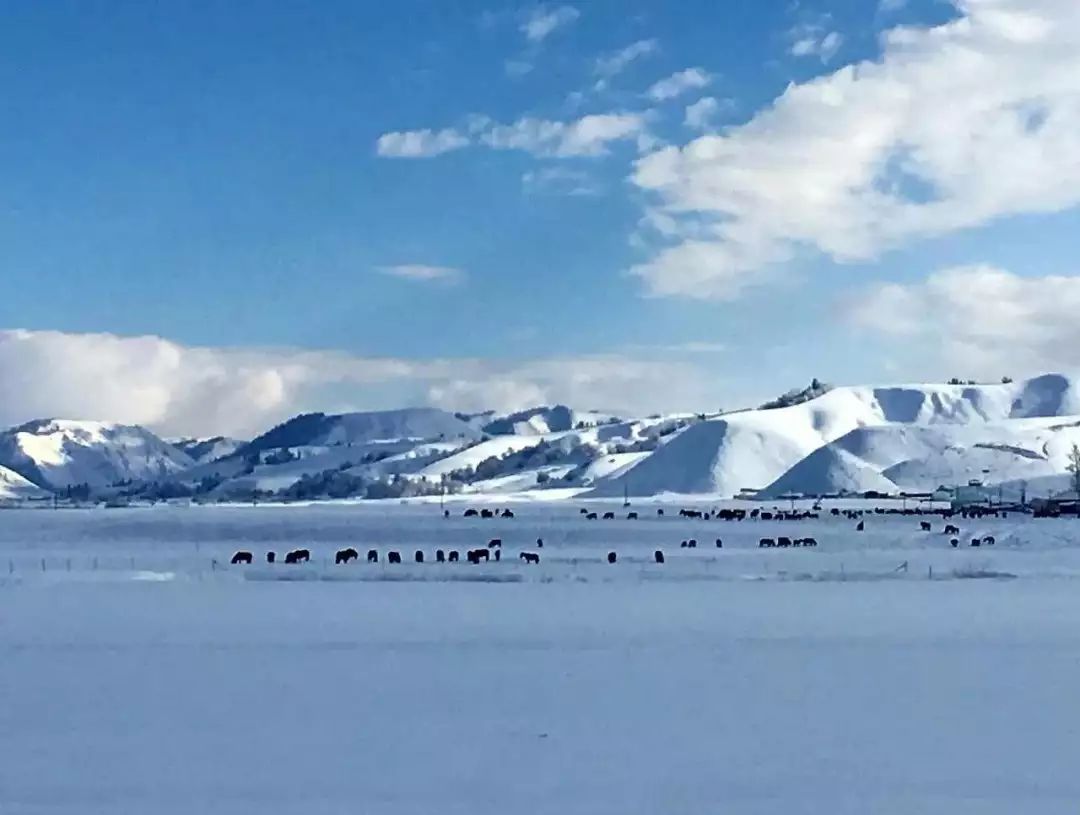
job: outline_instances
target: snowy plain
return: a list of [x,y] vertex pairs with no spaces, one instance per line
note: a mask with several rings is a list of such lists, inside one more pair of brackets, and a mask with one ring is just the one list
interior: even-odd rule
[[[6,813],[785,813],[1074,813],[1080,798],[1074,759],[1080,715],[1080,522],[1020,517],[962,523],[964,548],[952,550],[936,519],[929,535],[910,517],[871,517],[860,535],[847,520],[741,523],[679,519],[676,504],[634,502],[642,519],[628,522],[619,503],[588,503],[589,509],[616,511],[616,521],[586,521],[574,502],[511,504],[515,519],[464,519],[458,502],[444,520],[437,503],[0,511],[0,733],[0,812]],[[479,546],[501,536],[506,554],[499,564],[331,565],[336,548],[415,551]],[[222,567],[235,549],[283,551],[303,544],[314,553],[310,566]],[[816,536],[817,549],[758,550],[760,536]],[[543,554],[540,567],[525,567],[513,558],[522,549]],[[966,546],[971,536],[995,535],[994,549]],[[668,555],[662,567],[650,562],[656,547]]]

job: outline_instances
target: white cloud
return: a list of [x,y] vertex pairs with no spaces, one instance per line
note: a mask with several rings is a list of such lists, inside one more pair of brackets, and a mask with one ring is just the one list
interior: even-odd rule
[[922,365],[931,365],[979,378],[995,378],[1007,373],[1014,376],[1080,368],[1080,276],[1022,277],[992,266],[968,266],[939,271],[920,283],[876,285],[850,298],[843,304],[842,314],[850,324],[885,341]]
[[558,166],[552,166],[528,171],[522,175],[522,187],[528,194],[549,193],[574,196],[593,196],[601,194],[601,189],[592,176],[584,171]]
[[483,143],[495,149],[521,150],[542,156],[559,157],[595,156],[605,154],[610,143],[622,140],[635,139],[646,131],[646,115],[639,113],[610,113],[588,115],[574,121],[564,122],[525,117],[510,125],[495,125],[481,137]]
[[[1005,215],[1062,210],[1080,203],[1080,4],[1071,0],[962,0],[960,18],[932,29],[901,27],[884,35],[882,57],[786,89],[774,103],[741,126],[693,140],[681,148],[668,146],[639,160],[631,180],[656,196],[654,206],[670,220],[664,248],[634,269],[655,293],[703,297],[727,296],[769,266],[809,247],[841,262],[873,259],[883,251],[917,240],[983,224]],[[679,239],[693,242],[684,249],[666,244]]]
[[712,129],[715,119],[722,112],[731,110],[734,106],[734,101],[730,99],[720,100],[714,97],[704,97],[687,106],[685,110],[684,123],[688,128],[707,131]]
[[439,282],[453,284],[460,282],[465,278],[465,274],[462,270],[452,267],[434,265],[412,264],[403,264],[388,266],[378,267],[378,272],[391,276],[413,281],[430,282]]
[[673,74],[654,83],[646,92],[646,96],[657,102],[661,102],[675,98],[688,91],[706,87],[712,80],[711,76],[701,68],[695,66]]
[[797,30],[795,34],[795,38],[790,48],[790,54],[797,57],[806,57],[811,56],[818,57],[822,63],[830,62],[842,46],[844,39],[840,33],[835,31],[823,31],[815,27],[805,27]]
[[106,334],[72,334],[50,331],[0,330],[0,425],[9,426],[42,417],[97,419],[143,424],[165,435],[253,435],[299,412],[377,409],[423,404],[462,410],[514,410],[543,403],[563,402],[578,406],[616,408],[639,412],[676,408],[692,410],[715,404],[718,379],[692,364],[667,360],[642,360],[616,354],[501,361],[467,358],[400,359],[356,356],[342,352],[268,348],[239,349],[184,346],[155,336],[123,337]]
[[433,130],[424,128],[424,130],[389,132],[379,137],[375,150],[379,156],[395,158],[425,158],[437,156],[469,145],[468,137],[454,129]]
[[565,5],[554,8],[539,7],[530,12],[520,26],[520,30],[529,42],[536,43],[541,42],[558,29],[571,24],[580,17],[580,12],[572,6]]
[[658,40],[653,39],[643,39],[635,42],[617,51],[598,57],[595,64],[595,74],[604,79],[609,79],[623,72],[629,65],[637,60],[655,53],[659,50]]

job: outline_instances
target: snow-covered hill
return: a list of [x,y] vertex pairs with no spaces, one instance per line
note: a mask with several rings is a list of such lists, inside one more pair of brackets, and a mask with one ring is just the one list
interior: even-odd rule
[[[931,488],[974,473],[986,480],[1014,477],[1017,471],[1063,469],[1063,452],[1072,442],[1072,434],[1048,429],[1080,411],[1080,394],[1072,379],[1059,375],[1049,375],[1023,382],[988,385],[912,385],[885,387],[839,387],[808,401],[790,407],[746,411],[692,424],[630,470],[597,486],[594,495],[652,495],[668,492],[733,496],[744,489],[764,489],[769,496],[792,492],[820,493],[908,488]],[[1036,446],[1053,441],[1054,454],[1037,467],[1022,453],[1011,453],[992,445]],[[942,468],[936,461],[948,448],[956,461]]]
[[233,454],[247,443],[241,440],[220,436],[205,439],[189,438],[171,441],[174,447],[178,448],[189,456],[197,463],[211,462]]
[[476,428],[450,413],[432,408],[406,408],[408,409],[328,415],[320,413],[306,414],[293,418],[251,441],[241,449],[242,454],[272,449],[318,446],[349,445],[406,439],[423,440],[477,440],[482,435]]
[[36,485],[50,490],[85,484],[92,488],[103,488],[124,481],[137,481],[167,478],[191,466],[193,462],[189,456],[142,427],[99,422],[51,419],[31,422],[0,434],[0,465],[17,473]]
[[19,500],[49,497],[49,492],[39,487],[17,473],[4,467],[0,467],[0,501]]
[[538,407],[494,418],[491,414],[483,414],[487,420],[482,425],[483,432],[492,435],[543,435],[579,429],[578,430],[619,422],[620,418],[610,414],[593,411],[576,411],[564,405]]

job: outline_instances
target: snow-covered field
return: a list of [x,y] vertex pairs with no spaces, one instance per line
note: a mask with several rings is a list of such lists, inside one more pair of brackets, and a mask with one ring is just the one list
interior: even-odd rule
[[[588,506],[617,512],[618,521],[584,521],[573,503],[513,504],[514,520],[462,519],[460,502],[444,520],[437,504],[0,511],[0,813],[703,813],[1074,813],[1080,792],[1073,761],[1080,717],[1080,522],[1013,517],[961,524],[965,548],[953,551],[940,531],[920,533],[917,517],[870,517],[864,534],[842,519],[786,523],[685,520],[636,504],[642,520],[627,521],[619,504]],[[340,546],[425,551],[481,546],[492,536],[505,541],[504,561],[495,565],[331,565]],[[304,545],[315,555],[311,566],[218,567],[239,547],[261,555]],[[760,536],[817,537],[817,549],[758,550]],[[512,558],[521,550],[540,551],[543,563],[527,568]],[[966,547],[971,536],[995,535],[993,549]],[[668,555],[662,567],[650,562],[656,547]]]

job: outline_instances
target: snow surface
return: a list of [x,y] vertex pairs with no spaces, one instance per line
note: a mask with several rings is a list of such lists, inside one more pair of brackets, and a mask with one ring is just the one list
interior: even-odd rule
[[45,490],[37,486],[19,474],[0,465],[0,500],[19,500],[48,497],[49,493]]
[[[726,812],[777,815],[836,813],[855,815],[1074,813],[1080,790],[1073,758],[1080,704],[1080,551],[1073,522],[1014,517],[964,525],[965,532],[998,535],[995,551],[952,550],[909,518],[872,519],[861,536],[845,521],[826,518],[803,525],[690,521],[652,514],[639,521],[583,521],[576,503],[516,507],[516,519],[485,521],[441,516],[436,505],[384,504],[298,507],[8,511],[0,516],[0,604],[0,808],[4,813],[420,813],[585,815]],[[508,558],[487,567],[419,565],[334,567],[323,560],[342,544],[410,549],[472,545],[503,536]],[[209,568],[237,547],[282,549],[303,543],[316,555],[311,567]],[[818,537],[817,550],[758,551],[756,537],[781,531]],[[508,556],[544,537],[543,564],[526,569]],[[674,542],[693,535],[703,542],[723,535],[725,549],[680,550]],[[658,544],[670,555],[663,568],[645,562]],[[996,572],[1017,574],[1017,579],[965,579]],[[610,547],[621,552],[615,567],[600,560]]]

